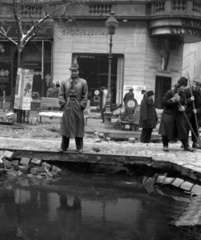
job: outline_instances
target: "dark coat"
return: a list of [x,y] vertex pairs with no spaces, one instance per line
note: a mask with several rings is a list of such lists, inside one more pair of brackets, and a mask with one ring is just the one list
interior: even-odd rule
[[186,106],[187,100],[186,101],[186,96],[184,92],[180,92],[179,94],[180,98],[180,103],[176,102],[173,102],[171,99],[177,91],[176,87],[174,90],[170,90],[165,93],[162,103],[164,107],[164,111],[163,112],[159,129],[159,134],[163,135],[168,137],[169,140],[173,140],[177,139],[181,140],[187,137],[187,132],[185,126],[185,118],[184,113],[179,111],[178,108],[180,104],[184,106]]
[[157,121],[158,120],[155,108],[155,103],[147,97],[144,97],[141,102],[140,111],[140,116],[139,127],[144,128],[152,128],[152,129],[156,127]]
[[[79,78],[75,79],[77,80],[72,80],[71,78],[67,80],[61,83],[61,84],[59,92],[59,101],[60,105],[63,109],[63,115],[60,130],[60,134],[69,138],[82,137],[84,136],[84,109],[85,109],[87,105],[88,95],[88,88],[86,80]],[[70,90],[74,90],[76,95],[76,97],[71,97],[70,94]]]
[[[193,90],[192,89],[192,93],[195,99],[194,102],[195,109],[197,110],[197,114],[196,114],[198,122],[198,125],[201,126],[201,91]],[[191,119],[192,115],[194,115],[193,110],[193,102],[190,100],[191,94],[190,88],[186,88],[185,93],[186,93],[187,103],[186,109],[185,111],[188,118],[189,119]]]
[[129,100],[133,100],[134,98],[134,93],[131,91],[130,91],[126,93],[123,99],[124,103],[126,104]]

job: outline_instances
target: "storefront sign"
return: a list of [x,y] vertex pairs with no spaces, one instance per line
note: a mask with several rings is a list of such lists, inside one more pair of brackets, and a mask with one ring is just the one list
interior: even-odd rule
[[197,36],[201,36],[201,30],[197,29],[190,28],[186,27],[175,27],[171,28],[171,34],[183,34]]
[[108,30],[106,29],[81,29],[74,28],[70,29],[64,29],[62,32],[63,35],[108,35]]
[[23,65],[24,68],[29,69],[41,69],[41,63],[39,62],[24,62]]
[[201,30],[201,21],[197,20],[182,19],[182,25],[185,26],[196,28],[200,28]]
[[26,69],[18,68],[16,85],[15,94],[15,98],[14,107],[15,109],[24,110],[29,110],[31,109],[32,93],[33,79],[34,71],[29,69]]

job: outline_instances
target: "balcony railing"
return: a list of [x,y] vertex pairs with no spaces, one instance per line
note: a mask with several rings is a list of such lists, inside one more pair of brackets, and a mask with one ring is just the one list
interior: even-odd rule
[[154,0],[152,3],[152,16],[157,15],[176,15],[180,14],[189,15],[200,15],[201,11],[201,1],[197,0],[174,0]]
[[112,4],[90,4],[89,7],[89,13],[92,14],[102,14],[100,15],[105,14],[109,14],[111,12],[112,8]]

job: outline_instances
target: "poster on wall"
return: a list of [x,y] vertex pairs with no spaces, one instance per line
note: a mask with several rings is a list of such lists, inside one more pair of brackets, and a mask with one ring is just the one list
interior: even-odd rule
[[142,104],[141,103],[142,98],[143,100],[143,95],[141,93],[142,90],[146,90],[146,87],[142,85],[124,85],[123,92],[123,98],[128,91],[129,93],[129,89],[132,88],[134,89],[133,94],[134,92],[134,97],[137,101],[138,105]]
[[30,69],[26,69],[18,68],[16,84],[15,91],[15,97],[14,108],[20,110],[29,110],[31,109],[32,93],[33,79],[34,71]]

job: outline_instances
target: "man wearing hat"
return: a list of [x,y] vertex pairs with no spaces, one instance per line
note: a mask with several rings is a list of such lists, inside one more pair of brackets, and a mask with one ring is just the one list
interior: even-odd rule
[[182,142],[185,151],[188,151],[193,152],[193,149],[189,147],[188,141],[188,137],[185,122],[185,117],[184,113],[187,102],[186,96],[184,90],[188,83],[188,82],[187,78],[183,77],[181,77],[177,82],[173,89],[167,91],[164,96],[163,99],[162,103],[164,108],[162,116],[160,125],[159,132],[162,136],[163,148],[164,151],[169,151],[168,146],[169,141],[173,140],[178,139]]
[[[186,126],[188,137],[189,135],[190,130],[193,130],[194,131],[191,131],[192,145],[193,148],[200,148],[199,143],[199,127],[201,124],[201,83],[200,79],[195,79],[193,80],[192,89],[189,87],[185,89],[186,96],[188,100],[187,101],[187,105],[185,110],[188,120],[187,122],[186,120]],[[190,126],[191,124],[191,128]]]
[[151,91],[147,91],[145,97],[142,99],[140,109],[140,116],[139,127],[143,128],[142,129],[141,136],[141,142],[144,143],[149,143],[151,139],[151,135],[154,127],[155,128],[157,123],[157,119],[158,120],[155,108],[154,97],[154,93],[151,89]]
[[71,72],[71,77],[61,83],[59,94],[59,102],[63,111],[63,115],[60,129],[60,133],[62,136],[61,151],[67,151],[69,146],[69,142],[70,138],[75,138],[76,147],[79,153],[83,152],[83,148],[84,126],[84,110],[87,106],[88,92],[88,86],[86,80],[79,78],[79,67],[77,63],[73,63],[71,67],[69,68]]
[[134,95],[133,90],[134,90],[132,86],[129,90],[129,92],[127,92],[124,96],[123,100],[125,104],[126,107],[128,101],[130,100],[134,100]]

